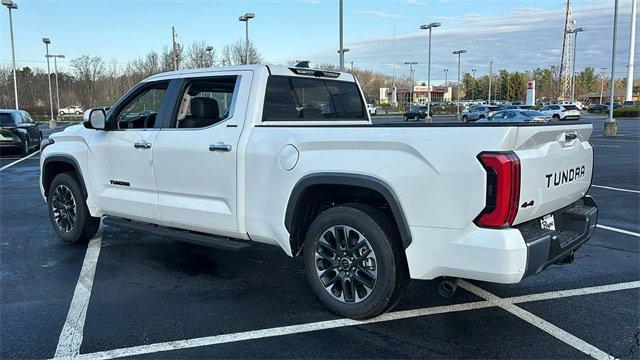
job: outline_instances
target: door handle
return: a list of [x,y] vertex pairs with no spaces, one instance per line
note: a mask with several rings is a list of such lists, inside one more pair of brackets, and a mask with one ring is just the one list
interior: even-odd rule
[[228,144],[212,144],[210,145],[209,146],[209,150],[212,151],[219,151],[230,152],[232,148],[232,146]]
[[150,149],[152,146],[152,144],[147,142],[138,142],[134,143],[134,148],[139,149]]

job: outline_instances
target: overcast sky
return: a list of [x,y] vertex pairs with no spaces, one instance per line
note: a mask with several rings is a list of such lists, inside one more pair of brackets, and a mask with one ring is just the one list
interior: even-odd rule
[[[123,67],[130,60],[170,45],[172,24],[176,27],[179,42],[205,41],[219,49],[226,44],[244,37],[243,23],[238,22],[237,17],[247,11],[256,12],[256,17],[250,24],[251,37],[267,62],[282,63],[296,59],[310,60],[313,64],[338,63],[338,0],[174,1],[147,0],[111,1],[94,0],[76,1],[14,0],[20,7],[14,14],[14,30],[18,66],[45,67],[41,38],[46,36],[52,39],[51,52],[65,54],[68,58],[60,64],[67,67],[69,59],[85,54],[100,56]],[[436,81],[444,79],[444,68],[448,68],[450,78],[456,77],[456,58],[451,52],[458,49],[467,49],[462,59],[463,72],[475,67],[480,75],[488,72],[489,61],[494,60],[494,69],[525,70],[559,64],[564,16],[562,0],[427,0],[365,1],[345,0],[345,47],[352,50],[346,54],[347,63],[353,61],[357,67],[368,68],[391,74],[393,68],[394,26],[396,30],[395,50],[398,77],[409,73],[404,61],[418,61],[416,80],[426,79],[427,40],[425,31],[418,30],[420,24],[437,21],[444,25],[433,32],[432,78]],[[574,0],[573,13],[578,25],[589,30],[578,35],[577,70],[589,66],[610,68],[613,14],[613,0]],[[628,57],[631,1],[621,0],[618,30],[618,49],[617,76],[625,76]],[[11,64],[7,11],[3,8],[0,17],[0,64]]]

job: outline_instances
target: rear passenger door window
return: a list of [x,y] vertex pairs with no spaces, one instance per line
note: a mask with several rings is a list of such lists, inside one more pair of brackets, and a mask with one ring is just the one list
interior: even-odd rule
[[236,76],[218,76],[204,79],[199,79],[187,80],[184,85],[182,94],[179,98],[180,102],[177,108],[177,113],[174,117],[171,127],[176,128],[186,128],[191,129],[208,127],[219,123],[229,118],[232,114],[232,105],[238,77]]
[[335,80],[305,78],[299,77],[270,76],[267,84],[263,112],[263,121],[321,121],[344,120],[367,120],[365,105],[360,93],[359,89],[355,83]]

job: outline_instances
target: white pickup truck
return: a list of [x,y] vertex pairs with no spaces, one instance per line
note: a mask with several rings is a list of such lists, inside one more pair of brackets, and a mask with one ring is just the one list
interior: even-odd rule
[[592,124],[572,123],[531,124],[527,123],[450,124],[424,123],[372,124],[358,83],[351,74],[300,68],[256,65],[170,72],[153,76],[136,85],[105,113],[104,109],[87,110],[84,125],[71,126],[44,141],[41,159],[41,191],[48,204],[52,226],[59,237],[68,242],[83,242],[95,235],[102,220],[107,225],[131,228],[214,247],[239,250],[255,242],[274,244],[290,256],[303,256],[310,287],[324,304],[335,313],[360,320],[374,316],[394,307],[411,279],[441,279],[441,294],[452,295],[459,277],[501,283],[516,283],[555,264],[569,262],[595,229],[598,211],[593,199],[587,196],[593,170],[593,149],[589,142]]

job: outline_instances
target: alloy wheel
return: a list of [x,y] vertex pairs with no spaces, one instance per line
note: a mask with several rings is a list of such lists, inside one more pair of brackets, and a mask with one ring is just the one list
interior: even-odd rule
[[68,233],[74,229],[76,222],[77,215],[76,214],[76,203],[73,195],[70,189],[65,185],[61,184],[56,187],[52,199],[52,209],[54,220],[60,231]]
[[376,255],[370,243],[361,232],[348,226],[338,225],[327,229],[315,243],[315,266],[317,274],[326,291],[334,298],[345,303],[357,303],[366,299],[372,292],[376,285],[378,274]]

